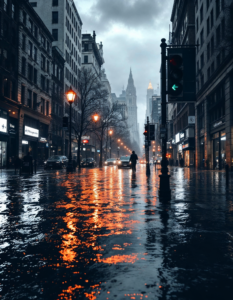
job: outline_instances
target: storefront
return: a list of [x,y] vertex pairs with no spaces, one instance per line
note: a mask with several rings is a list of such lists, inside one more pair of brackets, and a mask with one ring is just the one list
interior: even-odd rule
[[9,145],[8,150],[8,167],[14,167],[14,163],[17,156],[18,158],[18,119],[10,117],[9,118],[9,126],[8,130],[9,134],[8,145]]
[[222,130],[212,135],[213,153],[213,169],[217,170],[218,169],[220,170],[225,168],[226,158],[226,150],[225,152],[226,146],[226,135],[225,130]]
[[6,168],[7,166],[7,160],[8,142],[8,116],[7,111],[1,110],[0,111],[0,168]]
[[195,152],[194,150],[195,146],[194,142],[194,138],[189,138],[185,140],[182,145],[183,154],[184,162],[184,166],[189,167],[193,167],[195,163]]

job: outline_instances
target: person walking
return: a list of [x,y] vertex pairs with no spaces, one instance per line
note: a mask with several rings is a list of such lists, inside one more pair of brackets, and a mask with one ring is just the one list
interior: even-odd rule
[[132,168],[133,172],[136,172],[136,165],[138,158],[137,154],[135,154],[135,151],[132,151],[132,153],[130,157],[131,165],[132,163]]

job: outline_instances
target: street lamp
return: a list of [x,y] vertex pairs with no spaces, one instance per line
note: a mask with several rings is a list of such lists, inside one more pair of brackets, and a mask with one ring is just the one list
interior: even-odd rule
[[93,117],[94,121],[97,122],[99,118],[99,117],[96,113]]
[[109,131],[110,139],[110,159],[111,157],[111,144],[112,142],[111,137],[113,133],[113,130],[111,130]]
[[69,140],[70,144],[69,151],[69,161],[67,166],[67,170],[68,172],[72,172],[73,170],[72,158],[71,149],[71,128],[72,124],[71,115],[71,106],[74,101],[75,97],[76,97],[76,93],[72,90],[72,87],[69,88],[71,89],[66,92],[67,101],[69,102],[70,106],[70,125]]

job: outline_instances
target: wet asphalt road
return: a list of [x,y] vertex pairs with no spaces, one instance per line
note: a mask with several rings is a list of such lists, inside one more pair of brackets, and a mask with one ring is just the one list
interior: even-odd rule
[[113,167],[98,169],[84,169],[68,176],[65,171],[44,171],[33,176],[16,176],[9,172],[0,172],[0,299],[90,299],[177,299],[181,300],[194,299],[233,299],[233,177],[230,182],[230,189],[225,189],[225,173],[213,171],[198,171],[194,169],[172,168],[171,173],[172,200],[169,205],[158,200],[158,171],[153,170],[150,178],[145,177],[145,166],[139,166],[135,177],[130,170],[119,170]]

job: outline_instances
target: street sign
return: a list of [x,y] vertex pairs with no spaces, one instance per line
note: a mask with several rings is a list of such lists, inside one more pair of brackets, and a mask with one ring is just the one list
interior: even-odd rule
[[188,116],[188,124],[195,124],[195,116]]
[[195,47],[190,47],[184,48],[167,48],[168,53],[167,57],[168,81],[167,86],[168,102],[172,103],[183,102],[196,102],[196,81],[195,72],[196,74],[195,67]]

